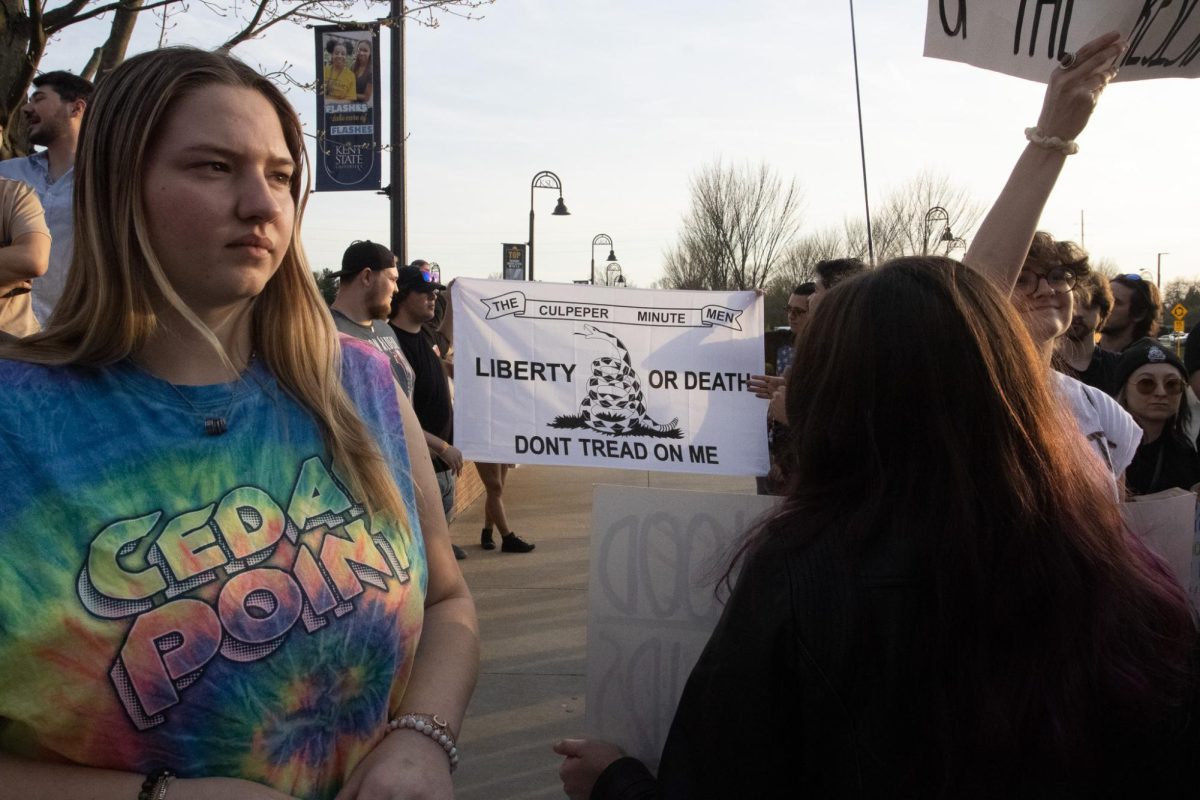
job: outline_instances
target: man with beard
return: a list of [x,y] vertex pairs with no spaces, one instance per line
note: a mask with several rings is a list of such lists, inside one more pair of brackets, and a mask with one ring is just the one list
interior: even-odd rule
[[[1056,352],[1053,364],[1058,370],[1088,385],[1099,389],[1115,397],[1120,389],[1116,384],[1116,366],[1120,358],[1118,354],[1103,349],[1096,343],[1096,334],[1105,324],[1113,307],[1113,297],[1106,277],[1094,273],[1089,273],[1079,280],[1075,288],[1075,304],[1072,322],[1065,335],[1056,340]],[[1069,241],[1058,244],[1074,247]]]
[[1111,279],[1110,286],[1114,300],[1111,314],[1102,329],[1100,347],[1115,353],[1120,353],[1133,342],[1148,337],[1157,337],[1162,309],[1160,293],[1156,284],[1143,278],[1137,274],[1123,274]]
[[395,378],[406,395],[412,397],[414,371],[386,321],[389,314],[398,276],[395,257],[385,245],[365,240],[353,242],[344,253],[341,271],[335,274],[339,279],[337,296],[330,306],[337,330],[372,344],[389,358]]
[[52,238],[48,271],[33,284],[32,299],[34,314],[41,325],[45,324],[63,292],[73,247],[73,168],[81,121],[93,88],[91,82],[65,71],[52,71],[34,78],[32,92],[23,109],[28,125],[28,141],[45,149],[27,157],[0,161],[0,176],[28,184],[37,194],[45,213],[45,220]]

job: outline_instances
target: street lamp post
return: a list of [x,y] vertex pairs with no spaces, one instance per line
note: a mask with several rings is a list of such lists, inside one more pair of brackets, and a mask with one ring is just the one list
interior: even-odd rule
[[1161,273],[1161,256],[1170,254],[1166,252],[1158,252],[1157,255],[1157,284],[1161,293],[1163,286],[1162,288]]
[[952,243],[956,240],[951,231],[949,214],[945,208],[938,206],[934,206],[928,210],[924,218],[922,246],[922,255],[927,255],[929,236],[934,222],[942,222],[944,226],[939,241]]
[[611,263],[617,261],[613,247],[612,239],[606,234],[601,233],[593,238],[591,246],[591,266],[589,283],[594,285],[595,279],[595,266],[594,249],[598,246],[607,245],[611,248],[606,260]]
[[562,186],[561,181],[555,173],[548,171],[542,171],[534,175],[531,185],[531,200],[529,220],[529,238],[528,242],[529,248],[528,259],[529,265],[527,279],[531,281],[534,279],[534,225],[535,221],[534,202],[534,189],[539,188],[547,188],[556,189],[559,193],[558,201],[552,215],[562,216],[570,214],[565,205],[562,195]]
[[626,282],[622,272],[621,266],[617,261],[612,261],[605,267],[605,285],[610,286],[617,285],[624,286]]

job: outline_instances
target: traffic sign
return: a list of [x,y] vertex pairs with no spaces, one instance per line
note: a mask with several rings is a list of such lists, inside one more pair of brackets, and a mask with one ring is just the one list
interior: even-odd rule
[[1174,318],[1181,321],[1187,316],[1188,310],[1181,304],[1176,303],[1171,312]]
[[1184,332],[1184,319],[1176,319],[1174,322],[1174,333],[1180,333]]

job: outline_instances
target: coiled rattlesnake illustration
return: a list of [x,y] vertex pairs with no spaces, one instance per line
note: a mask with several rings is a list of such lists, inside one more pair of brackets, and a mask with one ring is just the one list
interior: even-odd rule
[[616,351],[616,356],[600,356],[592,361],[591,374],[586,385],[586,394],[580,405],[580,421],[587,427],[607,435],[629,435],[648,430],[662,434],[675,432],[678,427],[678,417],[665,424],[659,424],[647,416],[643,391],[627,350],[618,337],[588,324],[574,334],[609,344]]

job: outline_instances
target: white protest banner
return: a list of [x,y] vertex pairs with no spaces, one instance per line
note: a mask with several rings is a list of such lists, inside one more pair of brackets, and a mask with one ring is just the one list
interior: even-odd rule
[[1120,61],[1119,81],[1169,77],[1200,78],[1200,15],[1197,0],[1005,0],[928,0],[924,56],[967,63],[975,66],[1044,83],[1064,53],[1073,53],[1093,38],[1110,31],[1119,31],[1130,46]]
[[754,293],[648,290],[547,283],[458,279],[452,289],[455,341],[455,445],[469,458],[485,462],[551,464],[732,475],[761,475],[768,470],[764,403],[747,391],[748,377],[764,368],[762,300]]
[[683,687],[724,607],[713,591],[727,565],[737,538],[779,499],[771,497],[597,485],[594,495],[588,597],[586,726],[589,734],[617,744],[655,769]]

